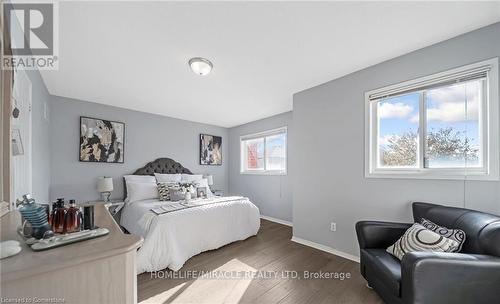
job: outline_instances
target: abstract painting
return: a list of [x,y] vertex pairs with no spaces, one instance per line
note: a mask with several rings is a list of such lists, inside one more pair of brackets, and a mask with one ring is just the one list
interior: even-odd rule
[[124,163],[124,132],[125,127],[124,123],[86,117],[80,117],[80,136],[79,159],[83,162],[95,162],[118,163]]
[[204,134],[200,134],[200,165],[222,165],[222,137]]

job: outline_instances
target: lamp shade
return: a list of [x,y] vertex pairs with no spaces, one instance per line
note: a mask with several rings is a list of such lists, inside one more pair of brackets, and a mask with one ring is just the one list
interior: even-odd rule
[[109,192],[113,191],[113,179],[110,177],[100,177],[97,185],[98,192]]
[[207,175],[206,178],[208,182],[208,185],[211,186],[214,184],[213,177],[213,175]]

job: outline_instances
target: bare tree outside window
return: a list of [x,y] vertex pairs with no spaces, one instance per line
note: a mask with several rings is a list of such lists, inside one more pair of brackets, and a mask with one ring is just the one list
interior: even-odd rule
[[[463,163],[465,166],[467,161],[473,162],[479,160],[479,148],[470,145],[471,139],[467,137],[464,131],[461,132],[450,127],[429,131],[427,138],[427,145],[426,158],[431,158],[438,159],[442,158],[454,160],[458,163]],[[416,162],[417,156],[418,135],[414,132],[407,132],[400,136],[393,136],[387,140],[388,143],[382,148],[381,159],[382,166],[399,167],[411,166]]]

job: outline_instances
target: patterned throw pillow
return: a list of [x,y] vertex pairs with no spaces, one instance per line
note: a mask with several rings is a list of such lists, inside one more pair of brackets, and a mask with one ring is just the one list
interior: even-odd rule
[[458,246],[458,242],[444,237],[426,228],[418,223],[412,225],[396,243],[387,248],[386,251],[401,260],[407,252],[421,251],[432,252],[452,252],[451,250]]
[[170,186],[169,189],[170,201],[174,202],[182,200],[186,199],[185,198],[185,194],[180,190],[178,186]]
[[457,242],[458,242],[458,247],[453,249],[452,252],[460,252],[465,241],[466,237],[466,235],[464,231],[460,229],[451,229],[444,227],[438,225],[429,220],[422,218],[420,222],[421,225],[428,229],[433,231],[442,236],[453,240]]
[[177,183],[167,182],[158,182],[157,184],[159,197],[159,201],[169,201],[170,199],[170,192],[169,188],[170,188]]

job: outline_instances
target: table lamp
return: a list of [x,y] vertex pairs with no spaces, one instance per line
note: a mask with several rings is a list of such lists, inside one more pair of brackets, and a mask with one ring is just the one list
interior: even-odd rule
[[211,187],[214,183],[213,179],[213,175],[206,175],[206,177],[209,188],[211,188]]
[[98,192],[100,192],[103,198],[104,202],[108,202],[111,200],[109,200],[111,193],[113,190],[113,179],[110,177],[100,177],[98,181],[97,188]]

